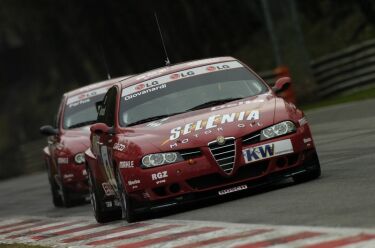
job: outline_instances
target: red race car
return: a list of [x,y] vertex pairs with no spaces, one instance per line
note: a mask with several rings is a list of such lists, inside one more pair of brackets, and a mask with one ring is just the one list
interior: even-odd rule
[[55,127],[48,125],[40,128],[41,133],[48,136],[48,145],[43,150],[44,158],[47,170],[54,205],[59,207],[62,206],[69,207],[75,198],[81,198],[88,194],[87,175],[85,167],[85,162],[84,151],[89,147],[90,125],[96,121],[97,114],[96,107],[96,102],[100,102],[108,89],[115,83],[127,77],[122,77],[86,86],[64,94],[58,112]]
[[221,57],[184,63],[157,69],[122,81],[110,88],[99,107],[98,122],[91,127],[91,148],[84,152],[88,169],[91,198],[97,221],[104,222],[119,217],[119,204],[124,218],[129,222],[134,221],[140,213],[195,200],[201,197],[218,197],[249,189],[290,177],[299,183],[320,177],[320,165],[309,126],[303,112],[294,105],[279,97],[290,85],[290,78],[282,78],[277,81],[273,90],[266,83],[243,63],[231,57]]

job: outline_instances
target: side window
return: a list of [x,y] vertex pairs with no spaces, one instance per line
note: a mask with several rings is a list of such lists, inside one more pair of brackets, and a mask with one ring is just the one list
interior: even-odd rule
[[98,122],[101,122],[106,124],[106,125],[111,127],[114,126],[115,111],[116,103],[117,89],[116,87],[112,87],[107,93],[105,96],[101,105],[98,109]]

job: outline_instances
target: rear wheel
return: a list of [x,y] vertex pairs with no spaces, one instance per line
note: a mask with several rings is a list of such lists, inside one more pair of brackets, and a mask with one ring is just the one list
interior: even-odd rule
[[319,178],[321,175],[321,170],[320,163],[318,157],[316,153],[314,153],[309,160],[305,162],[305,166],[306,172],[299,174],[293,177],[294,182],[298,183],[302,183],[308,181]]
[[94,213],[96,221],[100,223],[105,223],[119,219],[121,215],[120,215],[119,211],[105,211],[102,204],[101,199],[103,199],[103,194],[97,186],[93,179],[91,171],[87,168],[90,199],[91,203]]
[[137,220],[137,217],[134,211],[133,203],[127,194],[124,188],[124,185],[119,170],[117,170],[116,177],[117,185],[120,201],[122,212],[122,218],[124,219],[129,223],[133,222]]

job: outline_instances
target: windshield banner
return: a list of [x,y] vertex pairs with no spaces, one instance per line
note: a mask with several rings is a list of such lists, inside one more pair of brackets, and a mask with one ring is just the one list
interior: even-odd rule
[[87,99],[98,95],[105,94],[107,92],[108,88],[109,87],[104,87],[106,88],[101,88],[97,89],[87,92],[85,92],[81,94],[70,97],[67,99],[67,103],[68,105],[75,102]]
[[229,61],[227,62],[217,63],[189,69],[173,73],[159,77],[151,79],[135,85],[133,85],[122,90],[122,97],[125,97],[125,100],[128,100],[134,97],[141,95],[146,94],[153,91],[161,89],[166,87],[166,83],[190,77],[204,74],[217,71],[221,71],[231,69],[243,67],[243,65],[237,61]]

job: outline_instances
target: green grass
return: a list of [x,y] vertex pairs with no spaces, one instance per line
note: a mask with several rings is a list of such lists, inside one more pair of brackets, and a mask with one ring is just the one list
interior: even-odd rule
[[360,90],[355,92],[349,93],[344,94],[328,98],[315,103],[302,105],[300,106],[304,111],[323,107],[343,103],[358,101],[373,98],[375,98],[375,87],[371,87],[373,88],[368,88]]
[[46,248],[46,246],[31,245],[21,244],[0,244],[0,248]]

